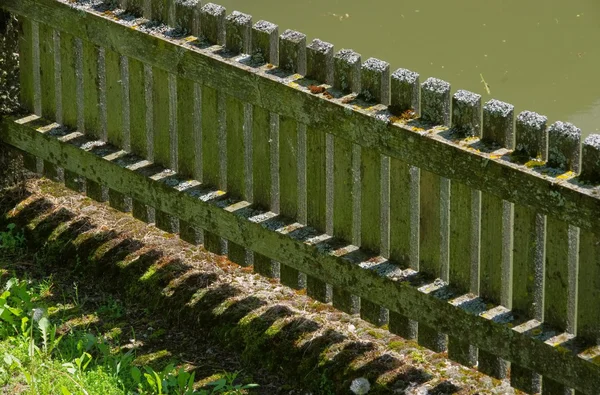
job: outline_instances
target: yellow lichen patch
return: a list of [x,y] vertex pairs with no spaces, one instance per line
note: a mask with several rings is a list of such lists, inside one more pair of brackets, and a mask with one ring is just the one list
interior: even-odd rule
[[564,173],[557,176],[556,178],[559,179],[569,179],[575,176],[575,173],[571,171],[568,171]]
[[540,167],[544,165],[544,162],[540,160],[536,159],[534,159],[525,163],[525,166],[528,168],[533,168]]
[[301,86],[297,83],[292,81],[287,84],[287,85],[293,88],[298,88]]
[[100,322],[99,317],[95,314],[88,314],[73,318],[65,322],[63,325],[68,328],[79,327],[86,327],[93,324]]
[[185,37],[184,40],[184,41],[188,42],[192,42],[196,40],[197,38],[194,36],[187,36],[189,37]]
[[495,154],[491,154],[489,157],[491,158],[489,159],[497,159],[501,158],[502,155]]

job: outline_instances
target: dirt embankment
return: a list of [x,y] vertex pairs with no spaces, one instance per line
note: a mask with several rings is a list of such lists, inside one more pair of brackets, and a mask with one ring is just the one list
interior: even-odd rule
[[[117,211],[72,192],[51,181],[33,179],[20,191],[7,191],[1,197],[1,227],[13,222],[25,230],[31,248],[44,263],[43,271],[53,271],[88,288],[110,293],[124,302],[134,315],[125,318],[138,321],[138,339],[147,340],[148,347],[171,349],[201,373],[196,377],[205,377],[216,369],[243,370],[262,386],[258,393],[271,394],[348,394],[353,380],[360,377],[370,380],[371,394],[395,393],[406,394],[455,394],[514,393],[506,383],[493,380],[474,371],[448,361],[445,354],[435,354],[384,330],[373,327],[354,316],[339,312],[327,305],[312,301],[301,291],[294,291],[212,254]],[[156,336],[156,327],[163,327],[161,336]]]

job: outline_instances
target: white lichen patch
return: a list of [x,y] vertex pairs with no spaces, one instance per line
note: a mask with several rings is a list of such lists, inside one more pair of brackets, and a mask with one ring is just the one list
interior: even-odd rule
[[315,39],[309,44],[308,48],[313,51],[323,54],[326,54],[332,51],[334,47],[332,43],[325,42],[319,39]]
[[422,85],[423,90],[439,94],[447,94],[450,90],[450,83],[437,78],[429,77]]
[[484,111],[491,115],[504,118],[510,116],[515,107],[511,104],[494,99],[492,99],[484,104]]
[[389,68],[389,63],[375,58],[370,58],[364,62],[362,66],[363,70],[368,70],[373,72],[382,73]]
[[354,65],[360,62],[361,56],[359,53],[357,53],[351,49],[341,49],[339,52],[334,55],[334,57],[341,60],[345,63],[349,65]]
[[400,82],[411,85],[417,83],[417,82],[419,78],[419,74],[410,70],[401,68],[398,68],[393,74],[392,72],[391,78]]
[[247,24],[251,22],[252,18],[252,16],[238,11],[233,11],[231,14],[226,17],[226,20],[236,25],[242,26]]
[[481,95],[469,91],[463,90],[458,90],[453,97],[457,102],[463,105],[470,106],[476,106],[480,103]]
[[218,16],[222,15],[226,13],[226,9],[222,6],[212,3],[207,3],[201,8],[201,12],[204,13],[208,14],[212,16]]
[[547,121],[547,117],[539,114],[535,112],[525,110],[521,112],[518,116],[516,120],[517,124],[522,127],[529,128],[534,130],[538,133],[543,133],[543,129],[545,126]]
[[264,20],[260,20],[254,24],[253,29],[262,32],[270,34],[276,30],[277,30],[278,26],[270,22]]

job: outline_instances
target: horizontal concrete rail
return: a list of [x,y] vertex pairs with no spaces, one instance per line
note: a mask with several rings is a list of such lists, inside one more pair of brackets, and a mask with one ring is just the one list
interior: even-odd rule
[[110,13],[76,9],[71,5],[55,0],[3,0],[2,7],[108,49],[185,78],[219,90],[243,102],[270,109],[274,112],[369,148],[373,148],[384,154],[443,177],[450,179],[517,204],[531,207],[540,213],[549,215],[584,229],[592,230],[600,228],[600,201],[599,188],[581,184],[572,176],[555,178],[544,174],[539,167],[534,170],[510,161],[507,150],[489,153],[481,152],[469,147],[472,142],[450,140],[439,133],[443,128],[420,130],[402,123],[382,106],[364,107],[348,103],[346,96],[336,99],[310,93],[307,81],[298,75],[282,77],[269,65],[256,68],[248,66],[222,54],[221,47],[200,48],[184,38],[176,39],[157,33],[139,31],[136,26],[120,20]]
[[179,178],[174,172],[162,168],[106,144],[88,139],[80,133],[71,131],[55,123],[51,124],[33,115],[22,119],[6,118],[1,121],[0,136],[1,141],[92,181],[105,184],[110,188],[202,228],[209,230],[241,246],[287,264],[294,268],[394,311],[399,312],[431,327],[462,339],[496,355],[542,374],[585,393],[594,393],[600,386],[600,366],[593,360],[598,352],[597,347],[585,350],[576,349],[577,339],[565,333],[559,334],[533,320],[521,323],[514,320],[509,310],[499,306],[491,308],[484,301],[471,295],[453,295],[443,283],[431,283],[411,270],[402,271],[396,265],[380,260],[374,265],[369,255],[352,246],[347,246],[300,224],[292,223],[271,213],[254,210],[249,202],[229,200],[222,192],[206,189],[197,182]]

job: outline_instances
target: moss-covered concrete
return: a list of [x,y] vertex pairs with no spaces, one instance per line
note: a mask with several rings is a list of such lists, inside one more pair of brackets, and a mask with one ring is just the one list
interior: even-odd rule
[[[178,328],[199,339],[206,337],[239,354],[248,369],[265,369],[294,381],[319,394],[346,393],[353,379],[364,376],[370,380],[373,394],[389,393],[395,390],[427,388],[440,394],[455,393],[466,394],[492,392],[495,386],[510,391],[505,383],[496,382],[480,385],[482,377],[475,372],[447,362],[442,354],[438,357],[413,343],[374,328],[353,317],[311,304],[305,296],[266,281],[219,258],[212,258],[197,248],[186,246],[178,240],[160,238],[161,231],[143,226],[129,216],[92,204],[84,198],[65,197],[61,191],[41,197],[39,188],[33,195],[21,197],[9,195],[3,196],[3,215],[0,227],[9,222],[25,229],[27,238],[49,270],[70,270],[77,275],[80,283],[91,282],[131,303],[139,304],[170,322]],[[94,213],[96,218],[89,218],[82,212]],[[187,255],[196,259],[178,258]],[[35,221],[37,226],[26,226]],[[41,181],[42,187],[50,181]],[[46,193],[52,188],[43,187]]]
[[[568,353],[560,353],[529,332],[518,332],[514,328],[513,316],[508,312],[503,312],[503,320],[494,319],[494,310],[489,314],[479,315],[481,309],[474,311],[458,307],[448,302],[454,295],[448,288],[433,282],[422,274],[405,278],[403,274],[395,270],[390,273],[366,269],[357,264],[370,258],[364,251],[338,256],[331,253],[341,246],[334,240],[313,245],[304,242],[301,234],[310,235],[315,231],[307,227],[289,234],[280,230],[284,224],[280,219],[259,224],[248,219],[257,213],[251,208],[244,208],[231,212],[216,201],[203,202],[193,195],[178,191],[170,186],[123,167],[127,162],[115,163],[35,130],[36,120],[32,125],[2,122],[7,132],[1,136],[9,142],[50,160],[89,179],[106,182],[110,188],[125,193],[160,210],[215,233],[229,240],[333,285],[394,311],[399,312],[442,333],[446,333],[520,365],[545,374],[579,389],[600,387],[600,367],[578,356],[578,349]],[[104,267],[102,256],[112,257],[112,249],[96,252],[98,265],[96,274],[106,275],[109,269]],[[151,284],[162,285],[162,277],[170,274],[160,266]],[[49,219],[45,218],[37,227],[43,228]],[[68,213],[55,212],[53,216],[68,216]]]

